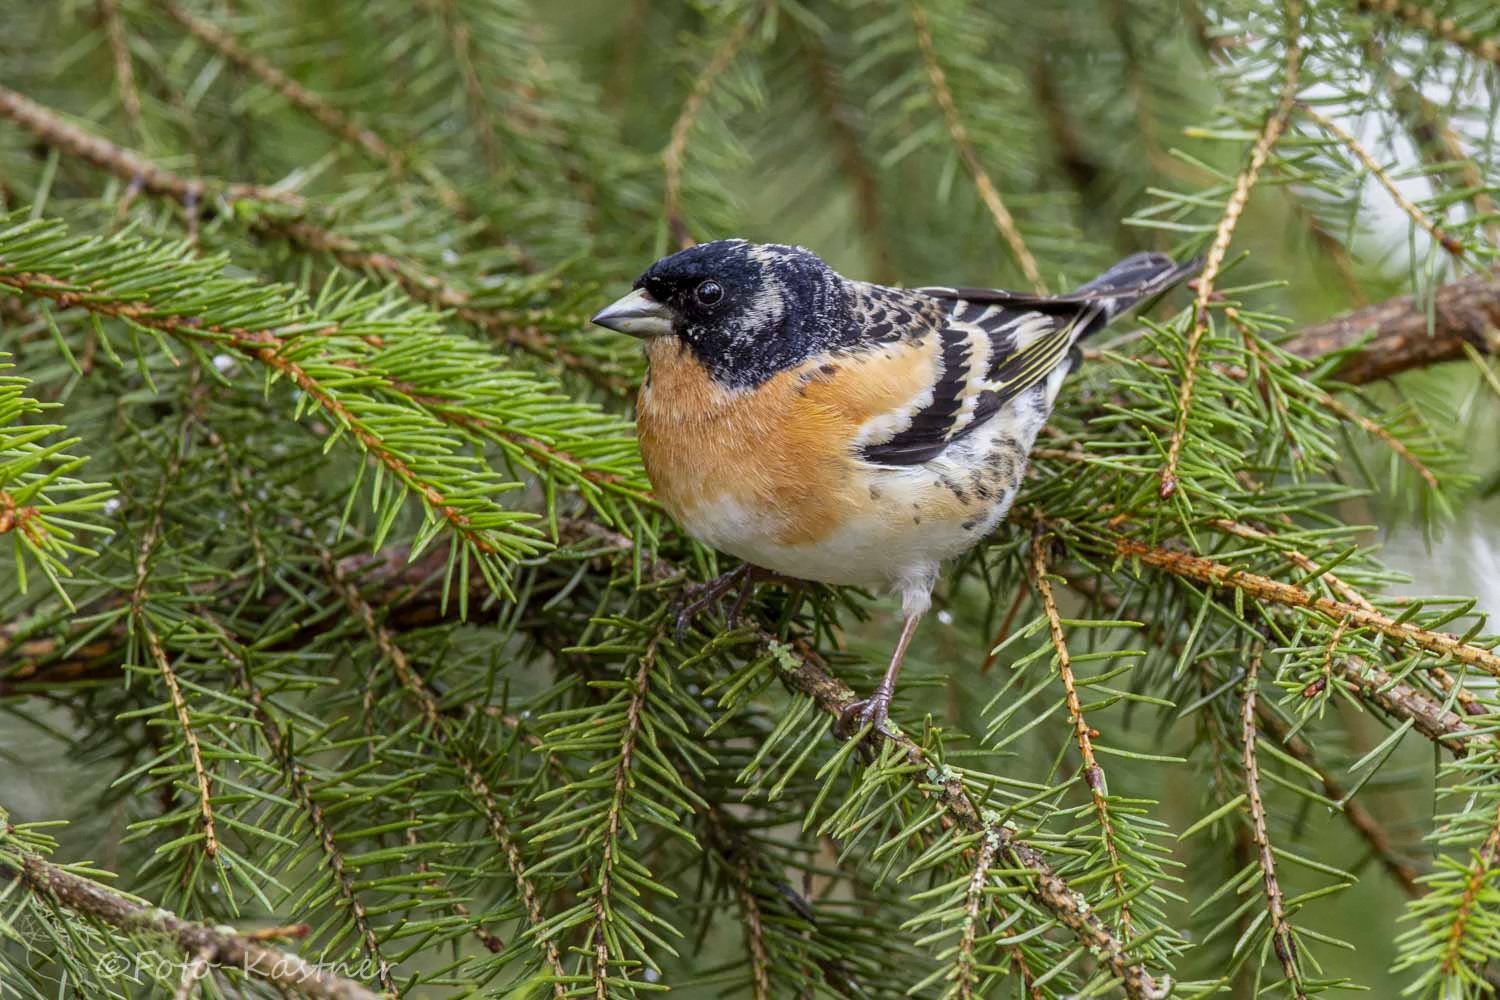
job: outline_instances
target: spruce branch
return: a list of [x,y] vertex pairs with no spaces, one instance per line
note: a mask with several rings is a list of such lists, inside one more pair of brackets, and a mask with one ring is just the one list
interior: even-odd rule
[[[1169,983],[1159,984],[1142,963],[1132,960],[1125,947],[1076,891],[1057,875],[1040,850],[1001,829],[999,855],[1023,874],[1028,896],[1067,929],[1119,979],[1129,1000],[1159,1000],[1169,994]],[[759,639],[768,650],[790,658],[780,677],[793,689],[812,698],[823,712],[837,719],[859,696],[846,684],[829,672],[811,648],[800,642],[789,647],[773,636],[762,632]],[[958,826],[974,834],[989,829],[960,777],[948,777],[932,782],[932,789],[921,785],[922,795],[934,797]],[[926,750],[905,735],[876,732],[868,736],[880,746],[892,744],[898,757],[913,765],[911,777],[916,781],[931,773],[940,773]]]
[[1036,261],[1027,247],[1013,216],[1001,197],[997,186],[986,170],[970,137],[940,61],[927,15],[919,0],[909,0],[912,23],[934,98],[942,112],[950,138],[1002,238],[1006,243],[1030,286],[1039,294],[1046,294],[1047,288]]
[[661,154],[664,171],[663,216],[667,225],[669,238],[682,247],[693,245],[693,239],[682,214],[681,203],[682,172],[687,146],[697,119],[719,78],[735,60],[760,18],[761,5],[757,4],[750,13],[742,15],[717,46],[708,62],[696,78],[671,128],[669,141]]
[[161,8],[196,39],[241,69],[260,80],[289,103],[307,114],[331,133],[358,149],[375,162],[400,175],[405,167],[401,155],[373,130],[358,124],[332,103],[301,85],[263,56],[252,51],[227,31],[212,22],[193,13],[174,0],[160,0]]
[[1076,687],[1062,622],[1048,577],[1046,550],[1052,540],[1047,534],[1033,536],[1031,548],[1030,574],[1048,621],[1049,632],[1057,663],[1058,673],[1063,685],[1068,714],[1081,759],[1081,774],[1090,794],[1100,829],[1100,834],[1110,865],[1111,877],[1120,906],[1120,926],[1127,935],[1131,930],[1130,896],[1124,878],[1124,870],[1108,806],[1106,777],[1094,754],[1093,738],[1096,734],[1085,719]]
[[97,0],[99,14],[105,25],[115,72],[118,94],[127,124],[133,134],[139,135],[141,131],[142,108],[130,51],[125,23],[116,0]]
[[1182,379],[1178,394],[1176,422],[1169,440],[1164,464],[1160,471],[1159,497],[1167,499],[1176,492],[1180,457],[1187,435],[1203,340],[1210,326],[1209,305],[1236,229],[1251,194],[1272,151],[1285,129],[1295,104],[1303,55],[1301,40],[1303,9],[1302,0],[1290,0],[1286,7],[1286,47],[1279,98],[1268,113],[1245,166],[1239,174],[1219,221],[1202,270],[1196,280],[1197,293],[1192,310],[1192,323],[1185,350]]
[[377,994],[357,983],[337,975],[290,952],[271,948],[252,936],[235,933],[227,929],[188,921],[161,907],[146,904],[74,874],[31,852],[0,849],[0,875],[43,900],[124,932],[162,935],[171,941],[191,960],[204,959],[211,967],[232,969],[291,994],[319,1000],[381,1000]]
[[[500,849],[522,900],[532,930],[542,927],[544,920],[540,898],[525,865],[510,824],[500,807],[501,798],[470,753],[466,739],[451,717],[442,711],[434,694],[411,665],[405,653],[391,632],[377,621],[374,609],[349,578],[345,569],[326,549],[321,549],[320,558],[332,587],[390,665],[424,719],[432,737],[459,769],[476,803],[481,809],[488,831]],[[565,983],[566,977],[558,947],[550,936],[542,936],[536,942],[552,975],[551,992],[560,1000],[567,995]]]
[[1120,556],[1188,580],[1215,587],[1233,588],[1254,599],[1286,607],[1318,612],[1334,622],[1346,617],[1354,625],[1382,634],[1394,640],[1500,677],[1500,656],[1490,647],[1463,641],[1460,637],[1427,629],[1382,613],[1310,593],[1301,587],[1249,572],[1203,557],[1150,545],[1130,538],[1116,537],[1110,543]]
[[1345,146],[1380,184],[1399,208],[1409,217],[1416,226],[1426,232],[1453,257],[1462,258],[1467,254],[1460,240],[1449,234],[1406,196],[1380,163],[1353,134],[1336,122],[1305,104],[1298,103],[1298,112]]
[[151,193],[166,196],[187,206],[196,206],[208,195],[218,195],[230,201],[249,200],[278,203],[292,209],[299,209],[304,204],[300,196],[275,188],[254,184],[188,179],[158,167],[139,154],[115,145],[67,121],[55,112],[0,83],[0,115],[11,119],[50,145],[104,169]]
[[1305,1000],[1306,995],[1298,965],[1296,945],[1277,875],[1274,849],[1268,833],[1266,812],[1260,785],[1260,773],[1256,750],[1259,737],[1257,722],[1257,704],[1259,671],[1264,650],[1258,644],[1250,656],[1244,680],[1241,713],[1241,760],[1246,788],[1251,835],[1257,854],[1269,923],[1269,933],[1274,951],[1297,1000]]
[[[262,735],[279,769],[282,782],[295,799],[310,825],[340,895],[347,907],[360,939],[360,945],[365,955],[376,963],[377,977],[383,990],[393,997],[401,995],[394,978],[392,965],[383,954],[366,908],[357,891],[354,879],[346,868],[345,852],[340,848],[336,831],[330,822],[327,813],[314,794],[309,773],[292,748],[276,719],[271,715],[265,693],[250,672],[243,656],[218,624],[214,623],[225,658],[235,667],[239,687],[247,694]],[[199,611],[206,620],[213,621],[204,608]]]
[[1319,758],[1308,741],[1282,721],[1272,709],[1257,701],[1255,708],[1258,727],[1272,738],[1295,759],[1315,772],[1326,797],[1338,805],[1339,812],[1366,843],[1370,851],[1405,894],[1413,898],[1423,895],[1425,890],[1419,880],[1421,873],[1395,849],[1390,834],[1369,809],[1352,797],[1331,771]]
[[1500,65],[1500,43],[1461,26],[1452,18],[1442,17],[1432,8],[1407,0],[1356,0],[1356,7],[1367,12],[1382,15],[1403,27],[1418,31],[1439,40],[1458,47],[1478,58]]

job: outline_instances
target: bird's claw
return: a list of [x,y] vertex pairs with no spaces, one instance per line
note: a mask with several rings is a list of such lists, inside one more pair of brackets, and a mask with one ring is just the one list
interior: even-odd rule
[[726,627],[732,630],[749,597],[754,577],[751,564],[744,564],[707,582],[684,587],[677,600],[677,608],[674,621],[674,637],[680,641],[686,633],[688,626],[699,615],[720,603],[729,592],[737,585],[741,586],[741,592],[726,614]]
[[894,735],[886,724],[889,718],[889,709],[893,692],[883,687],[877,687],[869,697],[849,703],[840,714],[836,729],[843,738],[848,739],[865,727],[869,725],[871,734],[878,732],[887,737]]

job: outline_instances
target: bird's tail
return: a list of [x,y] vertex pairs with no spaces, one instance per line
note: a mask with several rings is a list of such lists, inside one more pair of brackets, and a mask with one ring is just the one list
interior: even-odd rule
[[1157,253],[1137,253],[1118,262],[1098,277],[1080,287],[1065,298],[1093,305],[1098,310],[1081,322],[1075,342],[1100,330],[1121,314],[1142,302],[1157,297],[1199,270],[1203,262],[1201,257],[1179,264],[1166,255]]

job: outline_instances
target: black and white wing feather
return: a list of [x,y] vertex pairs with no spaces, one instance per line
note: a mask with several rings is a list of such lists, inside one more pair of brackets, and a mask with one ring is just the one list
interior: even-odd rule
[[871,288],[871,299],[883,309],[896,309],[912,318],[915,335],[934,340],[927,349],[937,352],[939,374],[930,398],[911,417],[908,424],[883,441],[866,443],[861,452],[866,460],[879,465],[896,466],[923,464],[939,456],[947,447],[976,430],[1022,394],[1045,381],[1080,340],[1096,332],[1132,306],[1166,290],[1199,267],[1197,261],[1179,265],[1162,254],[1137,254],[1123,260],[1099,277],[1067,295],[1047,297],[990,289],[924,287],[908,291]]

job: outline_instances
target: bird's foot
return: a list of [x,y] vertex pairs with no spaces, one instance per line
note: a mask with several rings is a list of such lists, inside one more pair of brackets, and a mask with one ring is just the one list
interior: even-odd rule
[[836,727],[839,734],[847,740],[866,726],[870,726],[870,734],[878,732],[886,736],[894,736],[886,724],[888,720],[893,691],[884,685],[878,685],[869,697],[852,702],[843,709]]
[[684,587],[678,598],[674,624],[674,635],[679,640],[683,637],[692,621],[706,611],[719,605],[736,586],[740,587],[740,592],[726,614],[726,627],[732,630],[753,591],[755,583],[760,577],[760,570],[749,564],[742,565],[709,581]]

